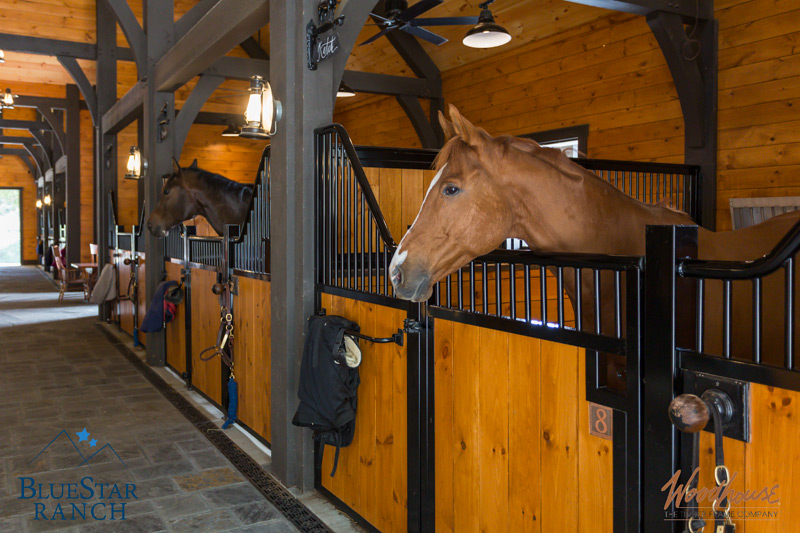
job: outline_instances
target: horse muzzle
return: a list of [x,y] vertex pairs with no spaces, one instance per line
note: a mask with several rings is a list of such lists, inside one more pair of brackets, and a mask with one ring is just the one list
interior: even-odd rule
[[432,295],[432,289],[430,286],[430,277],[427,273],[417,272],[410,273],[405,271],[401,266],[394,266],[390,270],[391,281],[397,296],[403,299],[418,302],[426,301]]

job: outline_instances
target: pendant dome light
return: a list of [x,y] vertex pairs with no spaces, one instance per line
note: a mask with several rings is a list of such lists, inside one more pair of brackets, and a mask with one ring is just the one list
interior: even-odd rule
[[489,7],[495,0],[489,0],[480,4],[481,11],[477,25],[470,29],[462,40],[463,44],[469,47],[476,48],[491,48],[501,46],[507,43],[511,40],[511,36],[505,28],[496,23]]

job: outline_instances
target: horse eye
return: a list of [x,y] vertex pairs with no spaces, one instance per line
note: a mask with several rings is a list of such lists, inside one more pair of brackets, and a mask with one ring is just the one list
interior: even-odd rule
[[460,189],[456,186],[452,185],[446,185],[442,193],[446,196],[453,196],[459,193]]
[[170,189],[165,189],[164,191],[164,195],[168,195],[170,191]]

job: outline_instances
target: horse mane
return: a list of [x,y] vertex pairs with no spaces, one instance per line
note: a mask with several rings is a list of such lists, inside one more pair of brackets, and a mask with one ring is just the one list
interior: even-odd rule
[[192,170],[197,173],[197,177],[219,192],[227,194],[231,196],[237,196],[244,201],[247,199],[247,194],[252,194],[253,188],[253,184],[245,184],[237,182],[219,174],[195,167],[196,168],[183,168],[182,173],[188,170]]
[[[634,202],[643,203],[639,200],[625,193],[606,180],[573,161],[560,149],[540,146],[535,140],[507,135],[503,135],[492,138],[501,144],[506,154],[513,151],[531,156],[553,168],[566,177],[577,181],[581,181],[587,178],[596,180],[602,186],[608,187],[624,195]],[[462,157],[475,150],[472,146],[463,141],[459,136],[454,136],[444,145],[435,159],[434,163],[436,170],[440,170],[443,165],[453,157]],[[686,212],[664,202],[666,198],[653,206],[663,208],[673,212],[689,216]]]

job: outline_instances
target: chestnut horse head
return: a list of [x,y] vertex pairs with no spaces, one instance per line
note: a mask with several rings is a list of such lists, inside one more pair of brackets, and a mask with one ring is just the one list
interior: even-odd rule
[[389,271],[396,294],[401,298],[425,302],[431,295],[435,284],[473,259],[497,249],[507,237],[524,239],[532,249],[545,251],[620,254],[643,253],[645,224],[692,223],[687,216],[659,206],[646,206],[570,160],[558,149],[542,147],[530,140],[508,136],[493,137],[467,120],[451,105],[449,122],[439,113],[440,123],[449,139],[436,159],[437,173],[428,190],[415,222],[402,239],[392,259]]
[[189,167],[181,168],[178,162],[173,158],[173,172],[165,176],[160,199],[148,218],[147,228],[154,236],[165,236],[169,230],[184,221],[199,215],[204,216],[215,231],[222,236],[226,224],[242,224],[248,211],[252,194],[252,186],[238,183],[221,176],[198,168],[196,159]]

